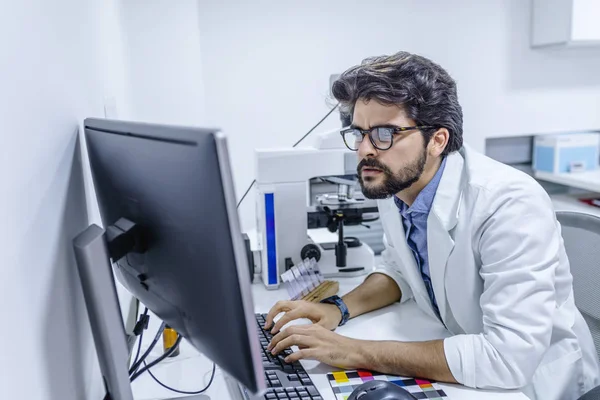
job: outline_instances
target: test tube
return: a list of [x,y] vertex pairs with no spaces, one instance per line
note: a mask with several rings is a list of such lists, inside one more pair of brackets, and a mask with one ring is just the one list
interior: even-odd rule
[[290,270],[293,274],[296,282],[300,285],[301,289],[301,294],[304,295],[308,294],[308,287],[306,283],[301,275],[300,271],[299,271],[297,266],[293,266]]
[[313,283],[313,286],[316,287],[321,283],[314,268],[313,267],[313,263],[308,258],[303,261],[303,262],[308,272],[310,278]]
[[311,276],[306,266],[303,261],[298,264],[298,268],[301,274],[301,275],[306,283],[308,290],[311,291],[315,288],[315,282],[313,281]]

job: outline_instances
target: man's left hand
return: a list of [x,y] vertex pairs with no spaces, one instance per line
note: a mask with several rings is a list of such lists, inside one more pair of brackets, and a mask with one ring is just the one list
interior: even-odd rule
[[274,355],[279,353],[285,349],[295,345],[300,349],[288,356],[284,361],[292,363],[301,359],[310,359],[317,360],[332,366],[344,369],[357,369],[362,367],[361,354],[361,350],[362,341],[345,337],[331,331],[317,324],[308,325],[291,326],[274,336],[268,348]]

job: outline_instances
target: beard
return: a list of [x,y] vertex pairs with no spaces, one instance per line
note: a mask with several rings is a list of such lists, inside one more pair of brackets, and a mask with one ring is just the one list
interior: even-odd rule
[[[426,159],[426,151],[424,148],[418,159],[412,163],[404,167],[399,171],[395,173],[386,166],[375,159],[371,158],[361,160],[357,167],[358,177],[362,192],[367,199],[386,199],[409,187],[419,180],[424,170]],[[374,177],[370,176],[363,178],[361,172],[363,167],[367,167],[379,169],[383,175],[381,183],[376,184],[375,181],[381,177],[379,176]]]

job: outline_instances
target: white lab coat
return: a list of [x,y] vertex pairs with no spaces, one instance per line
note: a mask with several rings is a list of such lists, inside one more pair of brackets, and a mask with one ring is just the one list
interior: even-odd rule
[[[575,399],[600,383],[600,371],[591,334],[583,318],[574,305],[571,274],[560,231],[549,196],[535,180],[523,173],[476,152],[465,145],[461,151],[449,155],[427,222],[429,266],[436,299],[444,323],[453,336],[444,340],[444,350],[450,370],[457,381],[469,387],[484,388],[520,388],[529,398],[543,400],[566,400]],[[402,302],[414,298],[421,308],[436,318],[413,255],[407,245],[400,214],[392,199],[379,201],[379,209],[384,231],[385,250],[382,255],[382,263],[375,271],[391,276],[402,290]]]

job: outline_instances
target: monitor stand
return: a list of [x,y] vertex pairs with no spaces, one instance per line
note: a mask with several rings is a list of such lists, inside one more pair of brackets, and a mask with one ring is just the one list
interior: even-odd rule
[[[119,260],[119,256],[111,257],[110,253],[118,252],[126,254],[133,249],[126,244],[135,242],[126,236],[135,229],[135,225],[129,221],[122,219],[109,228],[112,234],[108,235],[105,230],[96,225],[91,225],[73,240],[76,261],[99,362],[107,394],[104,400],[134,400],[129,378],[128,367],[129,352],[126,343],[126,335],[110,260]],[[210,400],[210,396],[202,395],[173,398],[167,400]],[[120,232],[116,236],[113,232]]]

